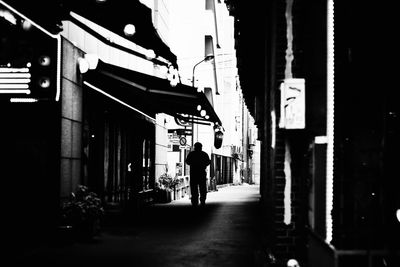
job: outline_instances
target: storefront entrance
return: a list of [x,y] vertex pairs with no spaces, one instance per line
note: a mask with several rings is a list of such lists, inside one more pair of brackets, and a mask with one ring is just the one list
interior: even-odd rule
[[84,183],[89,185],[93,190],[100,193],[107,207],[125,210],[139,205],[143,202],[151,201],[152,196],[151,192],[154,188],[154,148],[155,128],[153,124],[138,117],[134,112],[89,88],[85,88],[84,112],[83,149],[84,158],[83,165],[83,176]]

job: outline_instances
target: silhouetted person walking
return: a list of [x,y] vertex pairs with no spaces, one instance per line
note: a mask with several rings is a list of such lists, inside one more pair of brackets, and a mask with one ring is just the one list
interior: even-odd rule
[[186,164],[190,165],[190,179],[191,197],[191,201],[193,206],[197,206],[199,199],[199,190],[200,192],[200,201],[201,205],[205,205],[206,197],[207,193],[206,176],[206,168],[210,163],[210,159],[207,153],[202,150],[202,144],[197,141],[194,145],[194,150],[189,153],[186,159]]

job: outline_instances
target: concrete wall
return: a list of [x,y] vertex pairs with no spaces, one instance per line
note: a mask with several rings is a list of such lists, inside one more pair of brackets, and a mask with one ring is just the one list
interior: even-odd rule
[[69,195],[71,191],[75,191],[78,185],[81,181],[81,168],[82,160],[81,156],[82,130],[82,81],[77,66],[77,59],[82,56],[82,52],[78,49],[70,42],[63,38],[62,41],[62,55],[61,88],[61,151],[60,190],[61,198]]
[[163,114],[157,114],[156,117],[156,121],[155,130],[156,134],[155,143],[155,175],[156,181],[161,174],[165,173],[168,162],[167,163],[168,143],[168,130],[166,126],[167,122],[167,115]]

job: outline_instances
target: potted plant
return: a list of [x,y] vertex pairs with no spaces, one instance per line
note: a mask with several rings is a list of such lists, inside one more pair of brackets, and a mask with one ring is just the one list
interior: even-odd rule
[[156,198],[158,202],[167,203],[172,201],[171,193],[179,183],[181,181],[178,179],[174,178],[169,174],[166,172],[160,176],[157,183],[156,184]]
[[96,193],[89,191],[88,187],[79,184],[77,191],[71,193],[70,197],[67,201],[62,204],[61,211],[62,224],[72,226],[72,228],[77,237],[91,238],[100,232],[100,223],[101,219],[104,214],[104,209],[103,209],[101,200]]

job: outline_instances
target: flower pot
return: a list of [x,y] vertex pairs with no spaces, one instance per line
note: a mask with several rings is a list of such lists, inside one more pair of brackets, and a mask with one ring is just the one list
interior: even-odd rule
[[70,244],[74,242],[74,238],[73,227],[70,225],[59,225],[56,230],[55,241],[56,243],[61,245],[66,244]]
[[83,221],[75,226],[75,232],[77,239],[82,240],[90,240],[94,237],[99,234],[100,230],[100,219],[98,218],[93,218],[95,219],[90,219]]
[[162,189],[160,190],[158,190],[156,194],[157,194],[157,201],[160,203],[168,203],[172,201],[171,193],[172,193],[171,191]]

